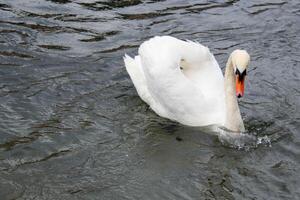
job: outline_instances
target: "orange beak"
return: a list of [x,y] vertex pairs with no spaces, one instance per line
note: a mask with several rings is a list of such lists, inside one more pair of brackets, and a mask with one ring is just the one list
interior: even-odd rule
[[242,76],[238,74],[236,76],[236,96],[239,98],[243,96],[244,94],[244,84],[245,76]]

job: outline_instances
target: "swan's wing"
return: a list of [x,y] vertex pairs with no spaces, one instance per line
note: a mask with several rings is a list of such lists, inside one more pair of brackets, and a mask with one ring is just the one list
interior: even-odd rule
[[[197,43],[182,41],[172,37],[166,36],[153,38],[143,43],[139,49],[139,53],[143,70],[148,87],[149,92],[155,101],[159,103],[166,111],[167,117],[188,125],[201,125],[212,124],[220,121],[223,116],[219,105],[215,106],[216,99],[216,96],[212,97],[210,89],[211,85],[217,85],[214,83],[222,81],[222,74],[220,69],[214,58],[207,48]],[[193,78],[186,76],[180,69],[180,62],[183,57],[189,62],[194,74]],[[218,90],[222,89],[223,85],[219,85]]]
[[[182,55],[186,60],[184,64],[186,64],[182,71],[185,76],[195,84],[199,87],[203,95],[207,98],[214,98],[219,97],[224,95],[224,78],[221,70],[214,56],[207,47],[204,46],[199,43],[195,42],[187,41],[185,46],[186,46],[184,51]],[[225,100],[222,97],[221,100]]]

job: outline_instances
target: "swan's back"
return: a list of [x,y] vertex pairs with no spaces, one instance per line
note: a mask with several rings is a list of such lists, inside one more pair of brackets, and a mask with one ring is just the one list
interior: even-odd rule
[[124,59],[127,70],[140,96],[158,115],[177,121],[183,124],[194,126],[201,126],[213,124],[224,124],[225,119],[224,90],[223,76],[219,67],[214,57],[210,52],[208,48],[198,43],[188,41],[184,41],[168,36],[155,37],[143,43],[139,49],[139,55],[130,61],[135,64],[128,64],[131,58],[128,57]]

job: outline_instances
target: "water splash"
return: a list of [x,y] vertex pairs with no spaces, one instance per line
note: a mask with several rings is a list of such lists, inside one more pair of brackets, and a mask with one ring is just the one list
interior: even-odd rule
[[219,131],[218,130],[217,135],[219,140],[223,145],[238,149],[239,150],[243,150],[248,151],[252,149],[258,148],[260,146],[266,146],[271,147],[271,139],[270,137],[266,135],[262,136],[257,136],[257,134],[248,132],[242,133],[233,132],[219,127]]

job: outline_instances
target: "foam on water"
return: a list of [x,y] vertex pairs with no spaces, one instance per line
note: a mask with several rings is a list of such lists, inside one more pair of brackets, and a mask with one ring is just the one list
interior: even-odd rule
[[262,145],[271,147],[271,140],[267,135],[263,136],[257,136],[257,134],[248,132],[241,133],[233,132],[226,130],[222,128],[219,128],[219,130],[217,133],[218,138],[223,145],[239,149],[240,150],[245,150],[247,151],[254,148],[257,148]]

